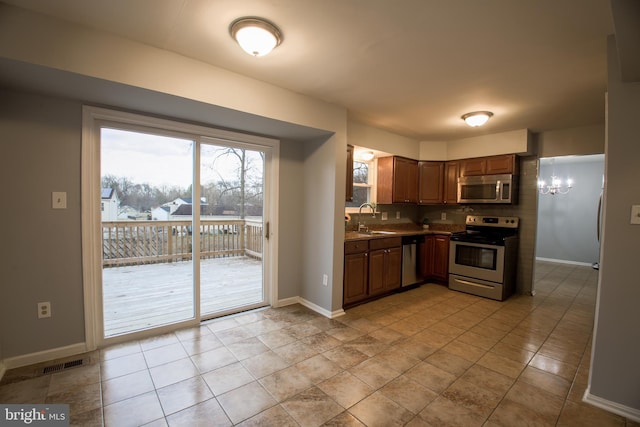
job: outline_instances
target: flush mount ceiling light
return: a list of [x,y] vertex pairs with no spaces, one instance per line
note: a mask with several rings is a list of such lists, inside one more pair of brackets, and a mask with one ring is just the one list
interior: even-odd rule
[[367,161],[371,161],[375,156],[375,154],[371,151],[366,151],[364,152],[360,152],[358,157],[362,160]]
[[465,114],[461,117],[469,126],[474,127],[482,126],[484,124],[489,120],[489,118],[493,116],[493,113],[488,111],[478,111],[476,112],[472,112]]
[[232,22],[229,29],[231,35],[238,43],[244,51],[253,56],[258,57],[265,56],[283,41],[281,33],[277,27],[271,23],[261,18],[249,17],[244,18],[240,18]]

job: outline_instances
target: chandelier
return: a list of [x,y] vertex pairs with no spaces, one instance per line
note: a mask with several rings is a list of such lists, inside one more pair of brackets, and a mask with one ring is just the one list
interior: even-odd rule
[[538,185],[539,193],[544,195],[549,194],[553,195],[558,194],[566,194],[570,191],[573,186],[573,182],[571,179],[567,179],[565,183],[555,175],[552,175],[550,185],[547,185],[544,180],[539,180]]

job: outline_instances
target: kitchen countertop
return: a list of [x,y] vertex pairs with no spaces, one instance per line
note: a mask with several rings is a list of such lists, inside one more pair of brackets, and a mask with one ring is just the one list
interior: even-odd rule
[[409,236],[418,235],[450,235],[454,232],[460,231],[464,231],[465,227],[466,226],[462,225],[459,227],[454,226],[452,227],[434,228],[426,229],[415,227],[416,228],[388,229],[372,230],[366,233],[354,231],[347,231],[345,234],[345,241],[363,240],[384,238]]

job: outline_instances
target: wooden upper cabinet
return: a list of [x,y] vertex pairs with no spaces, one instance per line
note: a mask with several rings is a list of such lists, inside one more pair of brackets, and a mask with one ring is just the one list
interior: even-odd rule
[[441,204],[444,200],[444,162],[422,161],[418,163],[418,204]]
[[509,155],[486,157],[486,174],[518,174],[519,170],[518,165],[519,165],[517,157],[514,153]]
[[460,161],[460,176],[467,176],[482,175],[486,174],[486,162],[485,158],[473,158],[471,159],[465,159]]
[[444,164],[444,203],[449,204],[457,204],[457,181],[459,176],[460,166],[460,161],[449,161]]
[[383,204],[402,203],[417,203],[418,197],[418,161],[401,157],[393,156],[393,157],[378,158],[377,183],[377,203]]
[[346,194],[345,201],[353,201],[353,169],[354,151],[354,147],[351,145],[347,145],[347,150],[346,173]]
[[461,160],[460,172],[460,176],[494,175],[495,174],[518,174],[518,166],[516,154],[508,154],[510,155],[505,155],[467,159]]

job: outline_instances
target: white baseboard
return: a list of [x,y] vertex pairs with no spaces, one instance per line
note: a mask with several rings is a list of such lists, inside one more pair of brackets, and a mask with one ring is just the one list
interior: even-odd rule
[[536,257],[536,261],[542,261],[556,263],[574,265],[591,267],[593,263],[581,262],[567,260],[553,259],[550,258]]
[[296,297],[292,297],[284,299],[278,300],[276,305],[274,306],[277,307],[282,307],[299,303],[300,299],[297,295]]
[[299,303],[304,306],[328,318],[332,319],[344,315],[345,311],[341,309],[331,312],[299,296]]
[[88,350],[85,343],[78,343],[72,345],[24,355],[6,359],[4,361],[5,369],[11,369],[15,368],[48,361],[84,353]]
[[590,393],[590,387],[588,387],[583,397],[583,401],[592,405],[634,421],[636,422],[640,422],[640,410],[633,408],[595,396]]
[[331,312],[301,297],[298,296],[296,297],[287,298],[282,300],[278,300],[276,307],[282,307],[295,304],[300,304],[328,318],[332,319],[346,314],[344,310],[341,309]]

